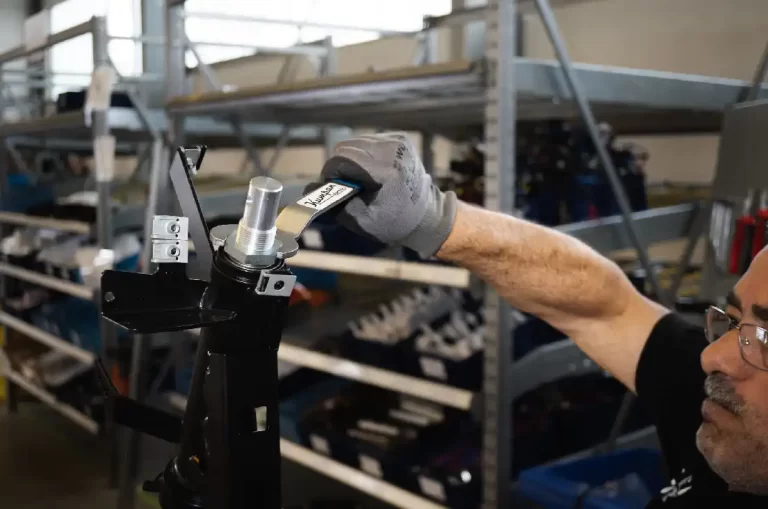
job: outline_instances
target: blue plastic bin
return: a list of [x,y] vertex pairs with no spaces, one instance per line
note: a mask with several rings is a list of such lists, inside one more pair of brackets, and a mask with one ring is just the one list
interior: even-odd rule
[[662,459],[659,452],[651,449],[628,449],[557,464],[536,467],[522,471],[517,482],[520,494],[547,509],[643,509],[664,485],[664,477],[662,471]]

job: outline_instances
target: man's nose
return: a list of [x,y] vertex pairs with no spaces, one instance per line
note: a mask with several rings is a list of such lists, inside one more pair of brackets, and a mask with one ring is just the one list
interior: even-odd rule
[[739,330],[731,330],[716,341],[708,345],[701,354],[701,364],[704,371],[708,375],[719,372],[736,379],[746,378],[751,373],[752,369],[743,359],[741,355],[739,341]]

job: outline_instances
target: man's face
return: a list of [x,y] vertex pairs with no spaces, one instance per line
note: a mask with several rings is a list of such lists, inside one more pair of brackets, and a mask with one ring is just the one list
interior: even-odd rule
[[[760,494],[768,494],[768,371],[762,371],[746,362],[740,352],[738,330],[732,330],[706,348],[701,357],[702,366],[707,375],[705,390],[708,396],[702,406],[703,422],[697,433],[697,445],[713,470],[728,483],[732,490]],[[729,298],[727,313],[737,323],[754,324],[768,328],[768,250],[763,250],[755,259],[747,272],[735,287]],[[751,348],[762,348],[768,370],[768,347],[753,342]]]

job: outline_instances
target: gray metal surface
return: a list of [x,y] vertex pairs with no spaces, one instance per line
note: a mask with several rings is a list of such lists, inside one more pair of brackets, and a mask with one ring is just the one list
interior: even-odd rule
[[509,371],[511,380],[509,398],[510,403],[520,396],[546,383],[553,382],[565,377],[600,372],[600,367],[589,359],[571,340],[567,339],[539,347],[526,355],[515,363]]
[[766,143],[765,134],[768,130],[768,100],[741,103],[726,113],[720,144],[716,171],[712,186],[713,192],[712,198],[739,202],[747,196],[748,187],[754,189],[768,188],[768,143]]
[[[641,244],[645,246],[651,244],[674,239],[685,238],[691,230],[699,209],[699,204],[684,204],[632,213],[632,220],[638,233]],[[622,219],[619,215],[610,217],[559,226],[555,229],[580,239],[601,253],[606,253],[632,247],[624,229]]]
[[[486,51],[489,78],[484,115],[487,146],[484,169],[485,179],[485,208],[509,214],[514,212],[515,205],[516,121],[517,68],[514,61],[516,37],[516,0],[490,0],[488,4]],[[509,481],[511,477],[513,419],[509,397],[512,379],[507,375],[513,356],[514,343],[511,339],[516,325],[510,308],[489,284],[486,288],[485,311],[487,330],[484,347],[483,414],[483,490],[482,501],[484,509],[510,508]]]
[[[24,136],[31,141],[34,137],[47,138],[55,138],[57,144],[68,147],[67,141],[91,140],[91,122],[81,110],[56,114],[48,117],[0,124],[0,138]],[[239,146],[240,141],[230,123],[224,119],[194,116],[183,119],[184,129],[189,135],[191,142],[208,145],[212,147]],[[110,108],[107,113],[107,121],[113,133],[123,142],[136,141],[151,141],[152,137],[143,124],[140,115],[136,110],[127,108]],[[280,138],[283,131],[283,125],[272,123],[246,123],[243,127],[245,133],[258,145],[270,145]],[[292,127],[290,144],[313,144],[320,143],[321,135],[319,128],[308,126]],[[162,110],[147,110],[147,120],[161,132],[167,132],[169,128],[168,118]]]
[[[423,130],[451,136],[466,134],[467,125],[483,125],[486,81],[483,64],[478,63],[473,71],[435,76],[425,76],[317,89],[273,93],[250,97],[234,96],[230,99],[169,104],[169,110],[186,114],[222,114],[236,111],[246,119],[251,118],[266,122],[309,123],[313,122],[347,126]],[[574,75],[583,88],[585,99],[591,103],[597,117],[611,124],[618,133],[715,132],[719,130],[723,112],[748,90],[750,83],[739,80],[583,64],[573,64]],[[520,121],[552,118],[579,119],[579,112],[557,62],[516,57],[515,85],[518,91]],[[761,94],[768,97],[768,88],[764,86]],[[490,55],[495,55],[499,48],[492,48]]]

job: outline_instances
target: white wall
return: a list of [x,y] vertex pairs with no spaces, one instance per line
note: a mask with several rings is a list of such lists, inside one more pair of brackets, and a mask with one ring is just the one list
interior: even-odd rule
[[[768,0],[597,0],[558,9],[556,14],[572,57],[583,62],[746,79],[751,77],[762,50],[768,39]],[[718,136],[675,136],[662,138],[646,137],[636,140],[649,148],[651,155],[648,169],[651,182],[665,180],[691,182],[707,182],[711,177],[716,159]],[[416,44],[411,40],[389,39],[339,49],[339,72],[360,72],[371,66],[380,69],[409,65]],[[252,59],[223,69],[224,82],[241,85],[265,83],[273,80],[279,70],[279,61],[274,59],[264,64]],[[552,52],[537,15],[526,15],[524,23],[524,49],[527,56],[551,58]],[[322,162],[322,150],[305,149],[299,152],[286,153],[278,167],[278,173],[319,169]],[[446,165],[450,155],[449,144],[441,142],[436,151],[438,165]],[[440,58],[447,59],[449,50],[448,37],[444,34],[440,38]],[[311,67],[304,65],[300,74],[301,79],[311,76]],[[238,153],[236,166],[242,160]]]
[[[582,62],[717,76],[750,80],[768,38],[768,0],[604,0],[558,9],[556,14],[572,58]],[[650,179],[654,181],[666,180],[696,182],[708,182],[712,176],[716,159],[718,136],[677,136],[661,138],[648,137],[634,140],[648,147],[651,155],[648,167]],[[525,49],[528,56],[547,58],[554,56],[538,17],[527,16],[525,22]]]

